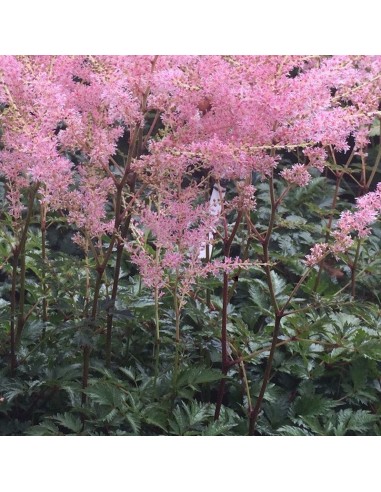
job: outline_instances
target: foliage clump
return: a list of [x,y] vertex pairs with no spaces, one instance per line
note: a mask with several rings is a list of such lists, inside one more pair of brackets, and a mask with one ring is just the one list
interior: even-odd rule
[[381,209],[379,176],[380,146],[381,56],[145,56],[141,57],[79,56],[4,57],[0,57],[0,255],[2,284],[0,294],[0,434],[51,435],[380,435],[380,364],[381,354],[379,293],[380,259],[378,215]]

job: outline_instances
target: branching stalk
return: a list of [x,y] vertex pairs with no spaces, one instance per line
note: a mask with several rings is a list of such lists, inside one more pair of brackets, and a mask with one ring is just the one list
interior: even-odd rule
[[257,420],[265,393],[270,377],[274,355],[276,350],[280,327],[281,324],[282,314],[276,314],[275,323],[272,340],[269,357],[268,358],[265,371],[261,388],[254,409],[250,412],[249,419],[249,435],[254,435]]
[[[11,301],[11,329],[10,333],[11,343],[11,370],[13,373],[17,365],[16,351],[21,339],[21,337],[25,322],[24,310],[25,300],[25,251],[28,231],[33,213],[33,208],[34,200],[40,183],[36,183],[33,187],[30,188],[27,209],[27,214],[23,226],[19,243],[14,247],[13,254],[12,282]],[[17,319],[16,323],[16,318],[17,274],[18,266],[20,262],[19,296]]]
[[[229,367],[227,348],[228,343],[227,332],[227,323],[228,319],[227,315],[229,300],[229,275],[224,271],[223,278],[223,289],[222,298],[223,302],[222,311],[221,334],[221,368],[223,379],[221,380],[215,409],[214,420],[218,420],[220,413],[224,394],[226,378]],[[242,219],[243,213],[239,212],[231,234],[230,236],[226,236],[224,247],[224,257],[230,257],[230,252],[231,246],[239,226]]]
[[350,266],[351,274],[351,295],[354,299],[355,298],[356,290],[356,269],[360,254],[361,246],[361,239],[358,239],[357,242],[355,256],[353,261]]

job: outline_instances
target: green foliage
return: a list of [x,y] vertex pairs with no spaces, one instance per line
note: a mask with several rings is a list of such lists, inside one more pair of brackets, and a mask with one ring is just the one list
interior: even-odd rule
[[[302,260],[310,247],[324,237],[330,215],[337,218],[341,205],[331,210],[335,182],[315,176],[307,188],[293,188],[278,208],[269,246],[270,283],[264,266],[262,246],[253,240],[247,259],[258,262],[252,269],[239,271],[237,277],[229,279],[229,303],[227,311],[228,351],[229,362],[238,358],[243,363],[230,365],[225,375],[221,370],[221,322],[222,318],[221,279],[209,277],[201,281],[181,311],[180,342],[175,342],[175,314],[172,296],[165,294],[156,306],[153,293],[144,287],[138,274],[125,254],[122,259],[117,300],[111,301],[112,281],[116,261],[111,260],[105,271],[95,318],[91,313],[96,278],[95,259],[69,247],[74,232],[61,224],[59,217],[53,217],[47,241],[47,257],[43,261],[40,230],[34,224],[29,232],[26,251],[25,320],[21,342],[18,348],[18,365],[13,374],[9,369],[10,349],[9,345],[12,271],[9,259],[12,255],[9,218],[5,213],[0,238],[0,255],[3,266],[0,299],[0,435],[205,435],[245,435],[248,431],[248,412],[259,397],[275,325],[276,309],[287,305],[280,327],[272,368],[255,431],[261,435],[381,435],[381,318],[379,287],[381,279],[380,227],[375,225],[373,238],[361,244],[356,268],[355,297],[352,292],[351,272],[355,252],[330,261],[342,274],[334,276],[332,268],[320,271],[315,268],[289,299],[305,268]],[[270,202],[268,183],[260,182],[257,186],[257,210],[250,215],[253,224],[266,224],[269,218]],[[113,317],[110,366],[105,366],[105,345],[107,318],[111,313]],[[83,391],[83,347],[91,351],[88,385]],[[242,227],[237,230],[234,247],[244,251],[247,238]],[[214,419],[221,381],[226,385],[219,420]],[[155,343],[157,306],[160,312],[160,343]],[[281,194],[285,184],[276,179],[276,191]],[[43,312],[41,298],[46,299],[47,315]],[[216,244],[214,255],[221,254],[221,244]]]

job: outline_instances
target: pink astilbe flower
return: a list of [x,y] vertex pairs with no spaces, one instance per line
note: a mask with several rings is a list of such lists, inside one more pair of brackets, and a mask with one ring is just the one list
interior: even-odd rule
[[67,194],[70,198],[70,204],[68,218],[69,223],[74,224],[90,237],[99,237],[106,233],[111,233],[113,230],[113,221],[107,220],[105,209],[105,205],[107,201],[108,197],[112,190],[113,184],[111,178],[105,178],[101,179],[94,176],[90,177],[86,176],[78,190],[73,191]]
[[308,165],[317,169],[321,172],[323,171],[326,164],[327,158],[327,154],[326,150],[322,147],[313,147],[311,148],[307,148],[303,150],[304,155],[309,159],[309,161]]
[[[254,190],[248,178],[255,172],[266,180],[277,166],[284,150],[304,152],[307,165],[297,164],[280,173],[291,184],[304,187],[311,179],[307,166],[323,171],[329,146],[335,152],[348,150],[348,136],[354,136],[357,153],[363,153],[368,141],[368,128],[379,113],[381,56],[104,56],[0,56],[0,123],[2,131],[0,157],[0,175],[5,180],[9,211],[15,220],[22,219],[23,203],[28,189],[38,183],[40,199],[52,210],[64,211],[68,221],[81,230],[81,234],[93,239],[114,231],[116,220],[111,221],[106,208],[111,209],[122,170],[110,164],[122,137],[127,145],[136,145],[129,154],[128,168],[135,176],[138,189],[147,188],[141,201],[132,201],[131,211],[136,223],[131,254],[150,286],[163,288],[170,276],[178,273],[183,281],[183,293],[210,268],[199,259],[200,245],[221,233],[221,214],[255,208]],[[364,238],[381,209],[380,189],[357,200],[357,210],[340,217],[331,251],[337,253],[350,247],[352,232]],[[235,198],[214,208],[209,205],[209,184],[229,179]],[[147,137],[146,123],[153,114],[162,130]],[[158,256],[152,257],[143,238],[150,231]],[[313,250],[307,262],[313,262],[324,253],[321,245]],[[124,182],[123,199],[131,192]]]
[[367,207],[362,207],[358,210],[354,212],[345,211],[341,215],[337,223],[337,227],[343,234],[348,234],[352,231],[356,231],[360,237],[367,237],[370,233],[369,225],[376,220],[378,211],[377,209],[369,208],[369,206],[365,206]]
[[[0,152],[0,172],[8,181],[10,212],[16,216],[20,216],[22,193],[14,191],[28,188],[32,183],[39,183],[39,197],[53,210],[65,210],[70,221],[74,222],[77,227],[86,229],[87,234],[98,235],[110,230],[105,213],[105,207],[111,191],[108,175],[109,158],[115,153],[118,140],[129,126],[134,128],[143,122],[141,107],[143,95],[135,89],[140,76],[136,71],[126,79],[126,73],[134,62],[133,56],[128,58],[46,56],[0,57],[0,102],[6,105],[6,111],[1,111],[0,120],[3,129],[2,142],[4,147]],[[146,66],[146,72],[150,73],[152,66],[148,57],[134,61]],[[81,155],[82,162],[76,167],[70,159],[70,154]],[[18,171],[14,172],[16,160]]]
[[320,243],[313,246],[310,251],[310,254],[306,256],[305,262],[307,266],[311,267],[319,263],[324,257],[327,253],[328,251],[328,247],[329,247],[327,243]]
[[336,256],[340,253],[346,253],[351,246],[352,246],[354,242],[350,235],[349,235],[342,231],[338,230],[339,231],[333,231],[332,235],[334,238],[334,242],[330,246],[330,251]]
[[381,183],[378,183],[376,190],[356,199],[356,211],[352,213],[350,212],[344,212],[340,218],[337,225],[339,229],[346,233],[347,233],[351,230],[358,232],[360,237],[364,237],[368,236],[370,232],[369,225],[374,222],[381,211]]
[[[255,202],[251,190],[241,194],[238,189],[238,184],[255,170],[265,180],[277,166],[280,157],[271,152],[274,147],[289,149],[301,146],[310,166],[322,171],[327,159],[326,146],[331,145],[346,152],[348,135],[360,135],[361,131],[369,122],[376,105],[376,99],[369,99],[364,107],[343,106],[340,97],[353,101],[361,80],[375,87],[371,81],[380,65],[378,58],[372,61],[372,68],[360,57],[235,57],[189,57],[167,58],[162,68],[152,75],[152,91],[148,104],[162,112],[161,119],[168,130],[161,140],[150,145],[150,155],[133,163],[133,168],[158,196],[184,203],[175,192],[171,197],[167,190],[179,190],[189,167],[197,170],[201,164],[217,182],[222,179],[235,180],[238,195],[229,203],[224,203],[224,212],[246,208],[255,208]],[[185,285],[187,276],[191,271],[190,286],[196,277],[204,274],[206,269],[193,254],[196,249],[185,237],[186,228],[180,226],[169,212],[170,206],[161,218],[159,212],[143,212],[141,224],[154,234],[156,246],[170,250],[163,255],[162,264],[167,272],[180,271]],[[299,164],[284,171],[283,177],[293,184],[304,187],[311,179],[306,166]],[[310,262],[319,261],[319,257],[326,253],[325,246],[319,246],[312,254]],[[192,231],[193,239],[204,241],[207,230],[200,227],[198,236]],[[202,197],[206,190],[200,185],[191,200]],[[299,72],[297,76],[290,77],[290,72],[296,68]],[[193,212],[194,218],[202,209],[195,208]]]
[[256,200],[255,195],[256,189],[253,185],[242,182],[237,182],[236,186],[238,195],[225,205],[226,210],[254,211],[256,207]]
[[366,238],[371,232],[370,226],[377,218],[381,211],[381,183],[378,183],[375,191],[370,192],[356,200],[356,209],[354,212],[348,211],[343,211],[337,223],[337,229],[333,234],[335,241],[331,248],[334,253],[344,252],[354,243],[349,233],[357,233],[359,238]]
[[137,247],[131,247],[127,249],[131,252],[131,258],[138,267],[144,283],[148,288],[157,289],[160,296],[164,295],[164,288],[168,286],[168,280],[166,277],[165,271],[162,265],[155,260],[155,258],[148,254],[144,249],[140,249]]
[[376,221],[378,216],[381,212],[381,183],[378,183],[376,190],[356,199],[356,211],[343,211],[336,224],[336,229],[332,233],[334,241],[328,245],[326,243],[314,245],[309,256],[308,254],[305,261],[308,266],[312,266],[318,263],[327,252],[331,252],[336,256],[342,253],[346,253],[355,242],[351,234],[356,232],[359,238],[365,238],[369,236],[371,232],[370,225]]
[[283,170],[280,174],[287,182],[291,184],[295,184],[299,186],[306,186],[309,182],[311,178],[310,174],[307,170],[306,166],[300,164],[296,164],[289,168]]
[[184,305],[186,299],[192,291],[193,288],[197,283],[199,279],[206,278],[209,274],[217,277],[224,273],[230,274],[239,268],[246,270],[253,267],[255,263],[248,261],[243,261],[238,258],[231,259],[226,257],[222,260],[216,259],[206,263],[201,263],[193,262],[188,265],[186,269],[184,269],[178,288],[179,295],[182,305]]
[[357,199],[357,207],[361,210],[370,209],[368,210],[373,210],[377,212],[381,212],[381,183],[378,183],[375,191],[366,194],[358,198]]

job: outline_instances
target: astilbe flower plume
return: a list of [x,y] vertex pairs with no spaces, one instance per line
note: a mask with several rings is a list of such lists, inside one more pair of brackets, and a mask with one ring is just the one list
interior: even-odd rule
[[310,182],[311,176],[307,170],[306,166],[299,164],[295,164],[290,168],[283,170],[280,174],[285,180],[291,184],[295,184],[299,186],[306,186]]
[[[208,204],[191,203],[197,195],[197,188],[189,187],[183,190],[171,190],[167,183],[160,198],[160,202],[155,203],[152,208],[144,208],[139,217],[135,219],[133,231],[137,240],[133,243],[127,243],[126,247],[131,253],[133,261],[139,266],[147,285],[159,289],[170,286],[171,277],[176,276],[182,280],[180,290],[184,293],[200,276],[204,276],[204,266],[199,257],[200,245],[209,235],[215,229],[218,217],[210,213]],[[152,234],[155,245],[155,254],[149,254],[144,231],[148,231]]]
[[[348,151],[348,135],[354,136],[356,152],[361,152],[367,144],[367,132],[375,116],[379,114],[381,57],[373,56],[124,56],[43,56],[15,57],[1,56],[0,61],[0,124],[2,129],[0,157],[0,172],[6,181],[9,211],[17,221],[21,217],[24,192],[34,183],[39,185],[39,197],[53,210],[64,210],[66,219],[91,238],[111,232],[118,222],[111,222],[105,208],[115,192],[116,177],[109,163],[122,136],[132,143],[136,135],[143,130],[148,115],[155,114],[162,128],[157,136],[142,142],[141,152],[132,152],[131,167],[138,183],[150,190],[135,212],[136,229],[151,230],[157,248],[161,248],[160,261],[155,259],[157,273],[179,269],[190,272],[193,279],[202,270],[197,255],[201,243],[220,231],[221,222],[208,208],[208,192],[210,181],[230,180],[236,197],[223,207],[222,214],[243,208],[247,211],[255,207],[251,178],[253,171],[266,180],[276,170],[282,151],[302,150],[307,160],[306,165],[322,171],[326,163],[328,146],[337,151]],[[349,229],[364,237],[379,210],[376,198],[362,198],[354,216],[344,214],[337,225],[336,246],[350,243]],[[310,176],[304,163],[283,170],[282,176],[291,183],[306,185]],[[134,256],[148,282],[153,270],[142,243],[137,241]],[[200,182],[194,184],[191,169],[204,172]],[[193,185],[187,188],[184,181],[192,181]],[[239,183],[247,184],[239,190]],[[153,203],[161,205],[155,210]]]
[[345,211],[341,213],[340,217],[337,221],[335,229],[332,233],[333,241],[331,244],[323,243],[317,244],[311,248],[310,254],[306,256],[305,262],[309,267],[319,263],[328,251],[336,255],[347,252],[354,242],[352,234],[356,234],[360,238],[365,238],[369,236],[371,232],[370,225],[376,221],[381,212],[381,183],[378,183],[375,191],[370,192],[356,199],[356,207],[354,211]]
[[[124,125],[134,125],[143,118],[139,111],[139,102],[123,79],[123,74],[116,63],[109,67],[93,57],[39,57],[0,57],[0,100],[6,108],[1,115],[3,148],[0,152],[0,172],[6,177],[10,192],[7,199],[11,201],[10,214],[19,215],[22,194],[15,192],[26,188],[34,182],[40,184],[39,192],[42,200],[52,209],[69,211],[68,219],[92,237],[109,230],[108,222],[104,220],[104,207],[109,198],[110,185],[106,179],[110,156],[115,153],[117,142],[124,132]],[[75,165],[71,158],[73,154],[82,156],[81,162]],[[17,166],[17,174],[13,169]]]
[[375,191],[370,192],[356,199],[356,207],[355,211],[343,211],[337,223],[337,229],[334,233],[335,242],[333,246],[334,250],[338,252],[342,252],[352,245],[353,241],[349,233],[357,233],[359,238],[365,238],[369,236],[371,232],[370,225],[375,222],[381,211],[381,183],[378,183]]
[[[168,110],[161,118],[170,130],[157,146],[151,148],[152,155],[163,150],[170,156],[167,175],[173,168],[184,166],[184,156],[189,162],[202,161],[213,180],[232,179],[237,183],[246,178],[254,171],[260,174],[264,179],[276,169],[279,157],[273,150],[283,148],[288,151],[300,147],[308,160],[308,166],[323,170],[327,160],[326,146],[330,146],[339,151],[348,151],[348,135],[353,134],[359,143],[364,127],[370,124],[373,120],[381,93],[376,74],[380,66],[380,58],[338,57],[205,57],[186,59],[180,70],[156,79],[157,88],[162,91],[160,100],[163,107],[166,96]],[[306,186],[311,178],[306,165],[297,164],[282,171],[282,176],[291,183],[300,186]],[[308,259],[309,265],[318,260],[326,253],[327,245],[319,245]],[[352,95],[362,91],[362,84],[372,87],[373,96],[368,86],[366,97],[351,99]],[[238,197],[230,204],[225,204],[225,211],[232,210],[239,202]],[[342,100],[351,101],[349,105],[343,105]],[[298,73],[292,77],[291,72]]]

